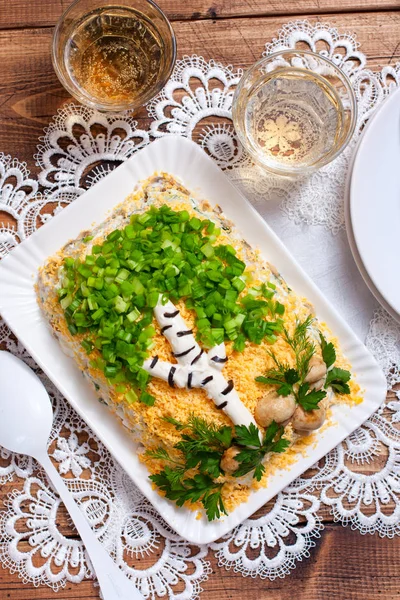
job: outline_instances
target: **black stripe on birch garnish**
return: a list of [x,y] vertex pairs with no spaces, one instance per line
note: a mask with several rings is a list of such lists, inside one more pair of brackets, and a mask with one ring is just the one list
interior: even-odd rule
[[201,350],[197,356],[192,360],[191,365],[195,364],[200,358],[204,352],[204,350]]
[[167,330],[173,326],[171,325],[167,325],[161,328],[161,334],[162,334]]
[[222,404],[216,405],[216,408],[221,410],[227,406],[228,405],[228,401],[225,401],[221,403]]
[[153,357],[151,363],[150,362],[150,367],[152,370],[157,363],[159,359],[158,355],[157,355]]
[[174,384],[174,375],[176,371],[176,368],[173,366],[171,366],[168,376],[168,383],[170,386],[171,387],[175,387]]
[[177,337],[181,337],[189,335],[193,333],[193,330],[189,329],[191,330],[186,330],[177,332]]
[[192,389],[192,381],[193,373],[191,372],[189,372],[187,382],[187,387],[188,389]]
[[173,312],[165,312],[163,316],[166,318],[173,318],[177,316],[179,314],[179,310],[177,310]]
[[216,363],[226,363],[228,361],[228,357],[222,358],[223,357],[214,356],[210,359]]
[[212,375],[207,377],[201,382],[201,386],[202,384],[203,386],[207,384],[208,383],[213,380],[213,376]]
[[173,356],[176,358],[182,357],[188,355],[191,351],[195,349],[195,346],[193,346],[188,349],[182,352],[178,353],[173,353]]
[[229,380],[228,383],[227,387],[221,392],[222,395],[226,395],[230,393],[234,387],[234,385],[233,380]]

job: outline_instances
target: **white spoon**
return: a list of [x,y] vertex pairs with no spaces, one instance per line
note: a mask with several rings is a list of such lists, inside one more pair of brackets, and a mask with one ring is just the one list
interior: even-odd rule
[[11,451],[32,456],[43,466],[54,487],[59,494],[71,517],[84,543],[97,576],[104,600],[144,600],[143,596],[112,560],[94,534],[86,519],[47,454],[47,443],[51,430],[53,419],[53,412],[48,394],[41,381],[27,365],[8,352],[0,351],[0,444]]

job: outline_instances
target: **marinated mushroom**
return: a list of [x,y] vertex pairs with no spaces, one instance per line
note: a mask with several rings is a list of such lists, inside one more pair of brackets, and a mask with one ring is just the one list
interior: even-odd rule
[[311,390],[315,390],[318,391],[322,389],[325,383],[325,377],[322,377],[322,378],[315,382],[310,384],[310,386],[309,386]]
[[284,423],[291,418],[296,408],[296,403],[295,398],[292,393],[287,396],[279,396],[275,390],[272,390],[261,397],[256,406],[254,415],[257,422],[260,426],[265,427],[269,426],[274,421],[279,424]]
[[236,459],[235,461],[235,456],[240,452],[239,448],[235,446],[231,446],[225,451],[220,462],[220,466],[224,473],[231,474],[235,472],[239,468],[240,464]]
[[324,422],[326,417],[326,411],[325,406],[320,404],[320,408],[309,411],[305,411],[302,407],[298,405],[295,410],[291,422],[294,429],[299,433],[303,432],[306,433],[313,431],[320,428]]
[[305,382],[312,384],[316,383],[325,378],[327,370],[326,365],[322,358],[316,355],[313,355],[310,360],[307,374],[305,378]]

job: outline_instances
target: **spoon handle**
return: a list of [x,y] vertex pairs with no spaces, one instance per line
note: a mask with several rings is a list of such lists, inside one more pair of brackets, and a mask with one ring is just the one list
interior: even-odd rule
[[73,498],[60,475],[53,465],[47,453],[35,458],[42,464],[54,487],[58,492],[72,519],[81,537],[89,556],[99,582],[102,594],[104,600],[144,600],[144,598],[134,585],[117,566],[103,547],[94,534],[88,522]]

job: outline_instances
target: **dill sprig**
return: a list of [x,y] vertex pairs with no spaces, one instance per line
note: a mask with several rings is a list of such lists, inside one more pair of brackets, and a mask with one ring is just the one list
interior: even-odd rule
[[327,368],[327,374],[324,386],[325,390],[310,390],[309,383],[305,381],[309,368],[309,363],[316,350],[316,344],[309,339],[308,332],[314,320],[310,315],[303,321],[297,322],[293,334],[289,334],[287,329],[283,328],[283,337],[295,354],[295,369],[286,363],[280,362],[273,352],[268,352],[275,364],[275,368],[270,369],[264,376],[256,377],[256,381],[265,384],[276,385],[278,394],[284,396],[293,394],[298,404],[306,411],[318,409],[319,402],[326,397],[326,388],[331,387],[336,393],[343,394],[351,393],[348,383],[351,377],[351,372],[333,366],[336,360],[336,353],[333,343],[327,341],[321,332],[319,336],[322,356]]
[[161,446],[158,447],[152,450],[147,450],[145,453],[146,456],[153,459],[160,460],[174,464],[180,467],[184,468],[184,465],[179,461],[174,460],[170,455],[166,449]]
[[308,338],[308,331],[314,320],[310,315],[303,321],[297,322],[294,331],[292,335],[289,334],[286,328],[283,329],[283,336],[287,344],[291,347],[294,352],[296,361],[296,370],[298,371],[300,379],[304,379],[307,373],[310,360],[315,353],[316,349],[315,344]]
[[271,369],[263,376],[256,377],[256,381],[264,384],[277,385],[277,394],[284,396],[293,395],[300,406],[307,411],[318,409],[318,405],[321,400],[326,397],[326,391],[310,390],[309,384],[305,380],[308,372],[310,360],[316,351],[316,345],[309,339],[308,332],[314,320],[310,315],[303,321],[297,322],[292,335],[285,327],[283,330],[283,336],[286,342],[294,352],[295,358],[295,369],[288,364],[280,362],[272,351],[269,353],[275,364],[275,368]]

